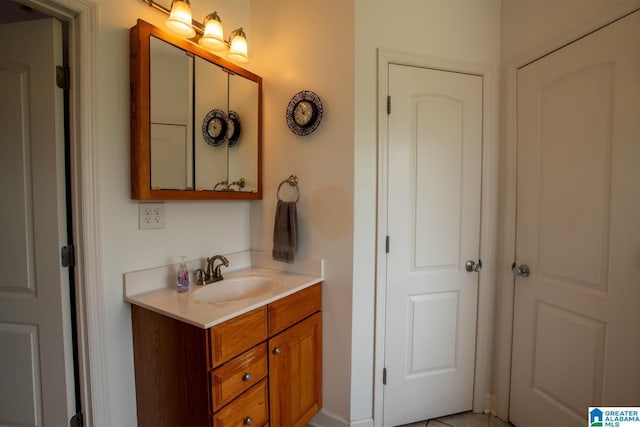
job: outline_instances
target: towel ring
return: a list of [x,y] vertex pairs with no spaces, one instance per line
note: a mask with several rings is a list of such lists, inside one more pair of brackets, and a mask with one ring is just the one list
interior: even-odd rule
[[295,203],[299,202],[300,194],[298,186],[298,178],[296,175],[292,175],[287,178],[287,179],[282,181],[279,185],[277,189],[277,200],[279,201],[283,201],[280,197],[279,193],[281,188],[283,184],[288,183],[290,186],[295,187],[296,193],[296,198]]

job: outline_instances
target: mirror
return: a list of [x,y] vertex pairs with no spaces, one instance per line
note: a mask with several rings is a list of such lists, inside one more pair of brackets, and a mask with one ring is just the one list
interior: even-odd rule
[[237,142],[229,144],[229,176],[230,182],[238,182],[245,178],[245,188],[256,188],[258,184],[258,177],[253,171],[253,166],[259,162],[258,154],[260,150],[258,145],[261,120],[242,120],[243,117],[259,117],[259,104],[251,101],[260,97],[259,88],[255,83],[238,75],[229,75],[229,92],[234,95],[229,97],[229,110],[237,114],[241,128],[240,138]]
[[203,49],[199,45],[173,36],[139,19],[137,25],[131,29],[131,170],[132,198],[140,200],[203,199],[258,199],[262,197],[261,165],[262,153],[261,110],[262,78]]
[[182,50],[156,37],[150,37],[150,120],[151,188],[156,188],[182,190],[193,189],[193,116],[192,112],[193,98],[193,57],[188,55]]
[[211,90],[203,90],[198,94],[195,104],[195,122],[196,126],[195,151],[196,182],[199,189],[216,190],[228,187],[223,183],[228,182],[228,144],[224,127],[228,125],[227,120],[228,110],[228,73],[218,66],[201,58],[196,58],[194,79],[196,87],[211,87]]

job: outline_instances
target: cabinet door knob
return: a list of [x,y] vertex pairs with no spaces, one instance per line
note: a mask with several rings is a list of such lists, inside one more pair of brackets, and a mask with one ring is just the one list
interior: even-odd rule
[[273,349],[273,354],[277,355],[281,354],[281,349],[278,347],[277,347]]
[[247,417],[245,417],[244,421],[244,425],[252,425],[253,423],[253,418],[249,416]]
[[252,375],[249,373],[245,373],[242,377],[242,381],[247,382],[251,381],[252,379]]

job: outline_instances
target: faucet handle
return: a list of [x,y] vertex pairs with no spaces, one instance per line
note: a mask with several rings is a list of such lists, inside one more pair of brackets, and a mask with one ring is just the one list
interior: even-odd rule
[[214,269],[213,276],[214,277],[220,280],[224,279],[221,273],[221,267],[223,266],[227,267],[229,266],[229,262],[227,258],[225,256],[221,255],[217,255],[213,257],[214,261],[216,259],[220,260],[221,263],[216,265]]
[[214,273],[214,277],[219,278],[221,281],[223,278],[223,276],[221,272],[221,267],[224,265],[224,266],[228,266],[228,264],[219,264],[215,266]]
[[200,286],[204,286],[206,283],[206,275],[205,271],[201,268],[197,268],[199,269],[194,270],[194,274],[196,277],[196,284]]

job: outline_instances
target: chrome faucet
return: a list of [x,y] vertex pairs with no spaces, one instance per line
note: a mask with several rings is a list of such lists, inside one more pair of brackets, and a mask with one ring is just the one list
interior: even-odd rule
[[[223,280],[223,277],[220,269],[223,265],[228,268],[229,262],[225,256],[221,255],[216,255],[207,259],[207,263],[206,272],[202,269],[198,269],[194,271],[197,281],[196,283],[199,285],[204,285]],[[220,264],[215,265],[216,260],[220,261]]]

